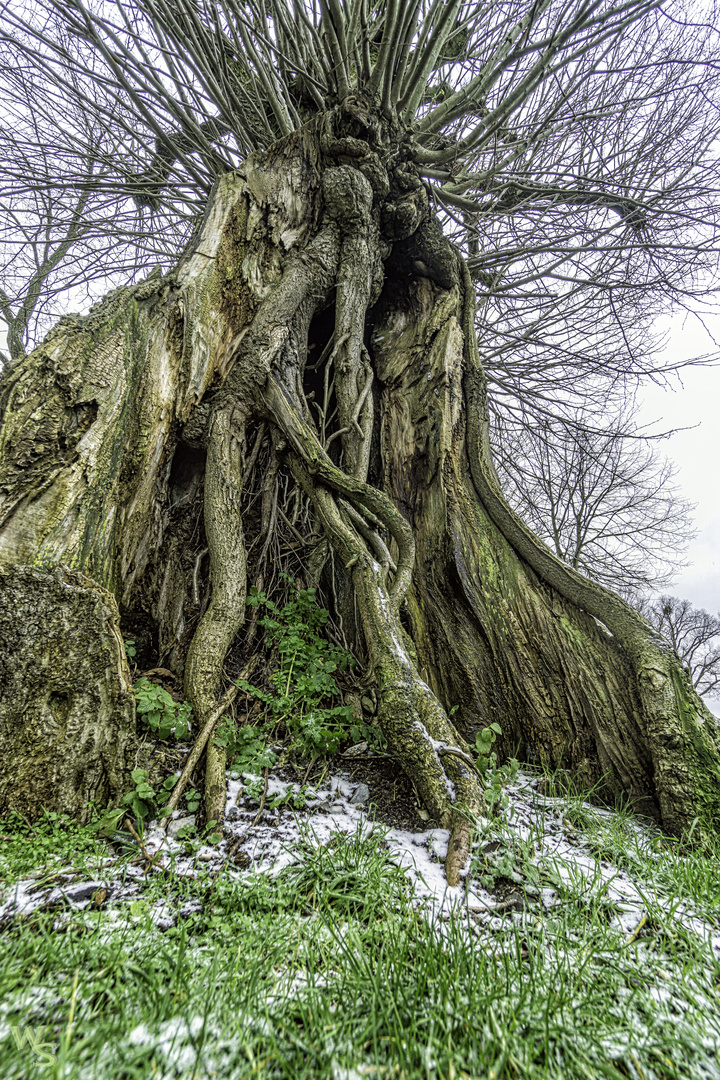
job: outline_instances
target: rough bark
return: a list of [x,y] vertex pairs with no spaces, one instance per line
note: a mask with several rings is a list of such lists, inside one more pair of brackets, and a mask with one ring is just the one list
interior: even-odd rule
[[[467,815],[480,809],[483,793],[463,737],[496,720],[503,729],[503,750],[574,770],[579,780],[634,799],[638,808],[676,830],[719,809],[720,747],[711,719],[649,627],[617,597],[587,582],[555,559],[509,509],[496,482],[487,444],[487,398],[474,339],[470,279],[428,208],[426,195],[380,119],[370,136],[347,103],[219,180],[202,227],[174,274],[116,294],[85,318],[66,319],[30,357],[11,368],[0,387],[0,565],[17,569],[28,608],[43,580],[73,569],[110,613],[102,629],[90,630],[109,656],[119,629],[106,590],[118,600],[124,631],[139,641],[148,658],[184,672],[186,692],[205,726],[225,688],[223,665],[245,663],[256,644],[242,626],[247,582],[262,587],[283,565],[325,584],[340,623],[365,661],[365,680],[374,680],[387,742],[436,818],[452,829],[447,878],[456,882],[468,850]],[[122,775],[126,738],[118,738],[117,762],[106,762],[109,732],[131,728],[122,677],[116,693],[95,710],[97,771]],[[223,809],[223,760],[210,743],[206,765],[206,812],[213,817]],[[0,763],[17,757],[22,719],[8,702]],[[35,810],[28,782],[15,788],[18,805]]]
[[457,290],[443,295],[428,281],[417,283],[405,319],[392,312],[385,315],[377,372],[384,385],[382,407],[385,484],[412,523],[417,548],[416,567],[408,607],[409,630],[417,649],[419,667],[441,700],[459,705],[458,722],[468,734],[493,722],[501,723],[503,749],[526,760],[570,767],[581,784],[604,786],[608,795],[623,792],[639,801],[639,809],[656,814],[651,765],[641,726],[641,709],[631,690],[631,668],[606,631],[598,623],[545,585],[507,542],[477,497],[469,470],[463,384],[468,366],[460,318],[461,305]]
[[[226,406],[213,415],[208,436],[208,454],[205,475],[204,502],[204,520],[210,558],[212,589],[209,604],[199,623],[188,650],[185,668],[186,693],[203,728],[215,710],[218,690],[222,680],[222,666],[231,644],[244,619],[246,591],[246,560],[241,513],[243,428],[231,407]],[[222,821],[225,807],[225,753],[210,739],[206,749],[205,812],[208,821]]]
[[134,706],[123,642],[118,629],[118,612],[113,596],[85,577],[60,568],[50,571],[27,567],[0,568],[0,757],[0,814],[15,810],[34,819],[44,808],[60,810],[87,821],[93,801],[100,808],[118,801],[127,789],[126,759],[134,744]]

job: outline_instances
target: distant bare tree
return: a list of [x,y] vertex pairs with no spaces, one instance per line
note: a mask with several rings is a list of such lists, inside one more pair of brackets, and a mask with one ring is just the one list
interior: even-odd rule
[[702,608],[695,608],[689,601],[669,595],[662,595],[654,601],[645,601],[640,609],[648,620],[670,643],[675,653],[690,671],[694,687],[699,693],[711,696],[716,695],[720,689],[720,613],[715,617]]
[[690,503],[680,497],[672,481],[676,470],[639,432],[630,414],[607,419],[603,427],[595,427],[596,416],[575,413],[572,424],[554,419],[540,420],[519,429],[504,431],[498,440],[497,466],[513,506],[565,562],[593,579],[629,595],[668,583],[683,564],[681,559],[693,534]]

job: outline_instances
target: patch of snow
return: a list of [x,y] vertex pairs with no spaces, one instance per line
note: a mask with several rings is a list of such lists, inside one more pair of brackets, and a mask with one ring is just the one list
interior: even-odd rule
[[[508,805],[499,819],[480,818],[472,862],[465,879],[454,889],[446,884],[444,865],[450,833],[434,827],[418,832],[375,825],[364,809],[369,794],[365,785],[354,784],[346,774],[329,775],[319,787],[298,785],[270,775],[263,810],[247,790],[247,777],[231,777],[228,782],[224,839],[216,846],[188,844],[176,838],[184,818],[175,816],[167,832],[158,822],[150,823],[142,842],[150,862],[139,854],[135,864],[123,864],[121,877],[112,874],[112,860],[103,864],[104,880],[64,880],[58,871],[47,885],[32,877],[6,888],[0,908],[0,925],[16,915],[56,906],[67,913],[89,907],[97,890],[107,891],[103,906],[110,932],[118,910],[139,896],[144,875],[164,870],[187,876],[220,870],[233,878],[261,874],[274,876],[296,861],[300,840],[311,836],[318,845],[327,844],[336,833],[353,834],[380,828],[391,857],[407,876],[416,905],[431,919],[441,923],[453,914],[463,914],[473,935],[497,933],[561,907],[567,895],[605,905],[612,924],[625,939],[635,939],[654,909],[670,927],[675,924],[696,935],[720,956],[720,930],[684,905],[634,882],[629,872],[594,854],[591,843],[566,822],[567,801],[539,793],[537,779],[520,772],[506,790]],[[193,900],[177,912],[163,902],[146,913],[157,929],[166,929],[201,909],[203,905]],[[485,887],[487,874],[514,882],[507,900],[498,899]],[[654,832],[639,822],[635,826],[639,849],[651,853]],[[612,812],[583,803],[583,812],[601,823],[612,821]],[[524,911],[524,898],[538,906]]]
[[195,827],[196,815],[192,814],[186,816],[174,817],[167,826],[167,834],[176,840],[181,829]]
[[197,1068],[200,1051],[196,1046],[207,1022],[201,1017],[193,1017],[189,1023],[184,1019],[177,1017],[162,1023],[154,1033],[144,1024],[139,1025],[128,1034],[127,1040],[130,1045],[141,1047],[152,1047],[154,1053],[164,1059],[164,1063],[173,1066],[176,1073],[182,1073]]

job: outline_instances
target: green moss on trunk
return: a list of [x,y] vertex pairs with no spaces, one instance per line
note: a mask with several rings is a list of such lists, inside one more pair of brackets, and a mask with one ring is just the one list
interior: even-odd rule
[[135,708],[114,597],[86,578],[66,570],[45,571],[22,567],[0,569],[0,814],[15,810],[34,820],[44,809],[66,812],[84,821],[89,817],[91,801],[101,808],[118,801],[128,788],[135,736]]

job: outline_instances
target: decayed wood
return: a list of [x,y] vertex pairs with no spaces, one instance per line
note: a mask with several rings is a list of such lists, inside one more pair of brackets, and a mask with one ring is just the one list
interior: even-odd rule
[[[101,799],[114,799],[126,773],[133,719],[115,604],[162,652],[152,660],[185,671],[185,686],[203,728],[209,730],[225,688],[223,668],[232,649],[245,658],[255,646],[243,629],[246,583],[263,578],[269,556],[303,558],[338,597],[336,614],[359,628],[357,644],[377,685],[379,720],[391,747],[435,817],[450,829],[447,880],[456,883],[471,849],[468,818],[482,809],[482,786],[466,755],[474,733],[494,721],[502,727],[501,751],[572,769],[582,784],[599,784],[608,796],[623,793],[670,827],[683,827],[696,812],[719,809],[720,748],[700,703],[638,616],[558,563],[508,509],[495,483],[487,444],[485,388],[473,338],[467,273],[443,238],[421,190],[402,204],[413,211],[401,219],[385,201],[394,181],[375,161],[352,163],[311,124],[219,183],[198,240],[173,274],[114,294],[87,317],[66,319],[31,356],[13,367],[0,385],[0,567],[22,585],[17,604],[44,611],[61,566],[83,575],[83,603],[96,614],[71,644],[81,673],[109,688],[93,707],[92,737],[72,720],[67,750],[53,770],[36,746],[39,736],[6,699],[0,769],[26,754],[11,786],[20,808],[32,807],[33,768],[55,780],[38,788],[57,808],[77,808],[79,763]],[[58,711],[52,664],[44,676],[39,648],[27,683],[48,707],[36,730],[47,733],[50,714],[77,717],[85,691],[66,676],[65,705]],[[422,231],[427,264],[382,282],[383,259],[401,260],[409,231]],[[224,761],[209,742],[205,810],[210,818],[222,814]],[[249,496],[266,464],[273,480],[257,501]],[[0,633],[0,664],[11,670],[10,647]],[[363,339],[372,304],[372,347]]]

